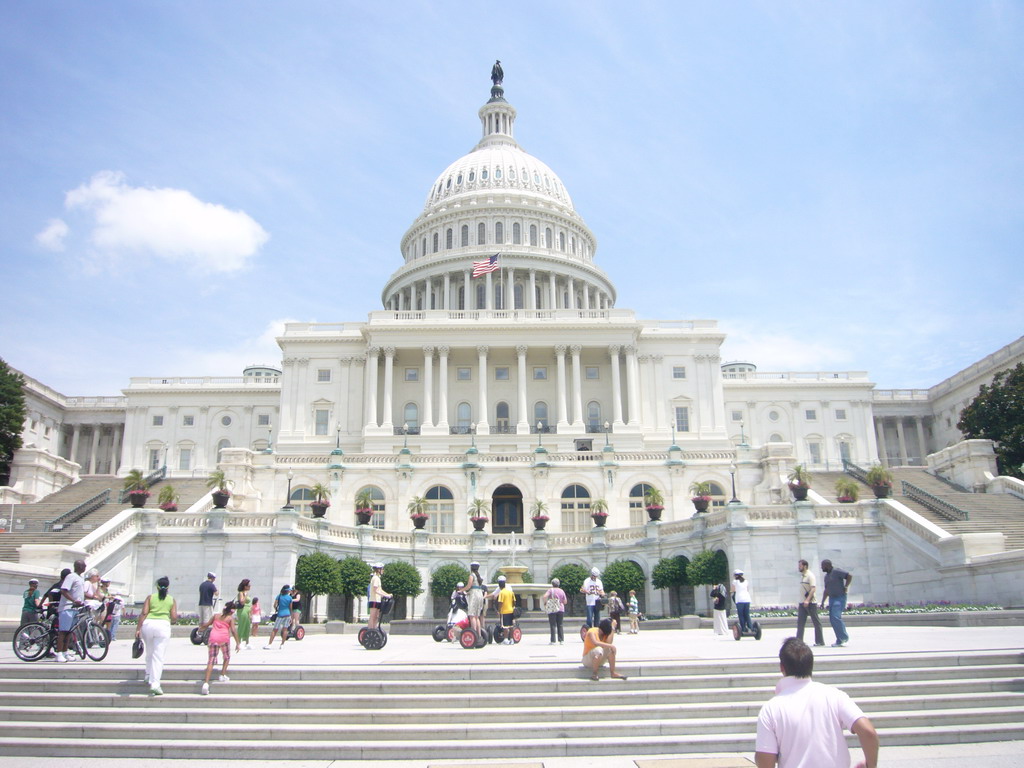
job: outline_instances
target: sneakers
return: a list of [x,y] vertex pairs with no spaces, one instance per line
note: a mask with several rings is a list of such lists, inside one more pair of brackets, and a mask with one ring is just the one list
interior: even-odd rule
[[819,643],[814,643],[814,647],[824,647],[826,644],[823,642]]
[[269,645],[264,645],[263,648],[265,650],[269,650],[273,648],[273,646],[268,644]]
[[564,641],[560,641],[562,640],[558,641],[558,645],[564,645]]
[[230,677],[226,675],[220,675],[218,679],[219,682],[228,682],[230,681]]
[[555,645],[557,644],[556,641],[551,641],[550,640],[549,645]]
[[158,686],[152,687],[150,691],[150,696],[158,696],[163,695],[163,691],[159,685]]
[[834,643],[833,643],[831,647],[844,647],[847,643],[842,641],[838,641]]
[[201,689],[201,695],[205,695],[204,696],[209,694],[210,690],[209,684],[204,682]]
[[62,652],[56,652],[53,658],[54,662],[63,663],[69,660],[66,654]]

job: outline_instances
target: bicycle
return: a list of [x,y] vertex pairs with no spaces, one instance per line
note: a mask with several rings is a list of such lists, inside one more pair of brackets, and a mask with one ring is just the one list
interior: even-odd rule
[[[83,606],[78,609],[76,621],[72,629],[67,636],[67,652],[77,653],[82,660],[88,658],[94,661],[103,661],[109,650],[109,632],[92,619],[92,610],[87,606]],[[46,656],[56,643],[57,631],[57,620],[55,616],[48,627],[44,622],[35,622],[24,625],[18,629],[12,642],[14,653],[20,659],[27,662],[34,662]]]

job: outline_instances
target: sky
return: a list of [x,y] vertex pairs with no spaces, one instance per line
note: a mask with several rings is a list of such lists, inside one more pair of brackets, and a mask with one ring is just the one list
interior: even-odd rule
[[287,321],[351,322],[381,308],[381,288],[401,263],[399,240],[421,211],[434,178],[479,140],[478,110],[489,96],[491,64],[502,59],[506,99],[517,108],[516,139],[559,175],[598,242],[595,259],[617,285],[617,305],[650,320],[715,319],[728,335],[721,357],[753,361],[761,371],[866,371],[879,388],[927,388],[1024,334],[1024,5],[1014,2],[943,3],[878,0],[854,3],[772,2],[389,2],[63,2],[0,2],[0,286],[0,358],[66,395],[117,395],[133,376],[237,376],[248,363],[280,363],[276,338]]

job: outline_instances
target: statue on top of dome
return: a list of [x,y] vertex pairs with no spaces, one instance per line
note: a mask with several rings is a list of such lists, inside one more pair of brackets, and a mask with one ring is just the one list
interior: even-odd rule
[[503,84],[503,71],[500,60],[496,60],[491,72],[491,77],[493,85],[497,86]]

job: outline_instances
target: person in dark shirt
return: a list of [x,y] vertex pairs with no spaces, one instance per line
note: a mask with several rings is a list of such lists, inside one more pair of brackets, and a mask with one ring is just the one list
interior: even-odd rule
[[52,619],[56,614],[57,606],[61,596],[61,586],[67,575],[71,573],[71,568],[63,568],[59,580],[46,590],[41,599],[41,607],[45,610],[45,619]]
[[841,569],[835,568],[830,560],[826,559],[821,562],[821,569],[825,574],[821,608],[825,608],[825,602],[828,598],[829,616],[831,625],[835,633],[836,640],[832,647],[844,647],[849,641],[849,637],[842,615],[847,603],[848,589],[853,578],[851,574]]
[[215,584],[216,574],[212,572],[208,572],[206,580],[201,583],[199,587],[199,617],[201,625],[207,623],[213,618],[213,609],[215,598],[220,594]]

